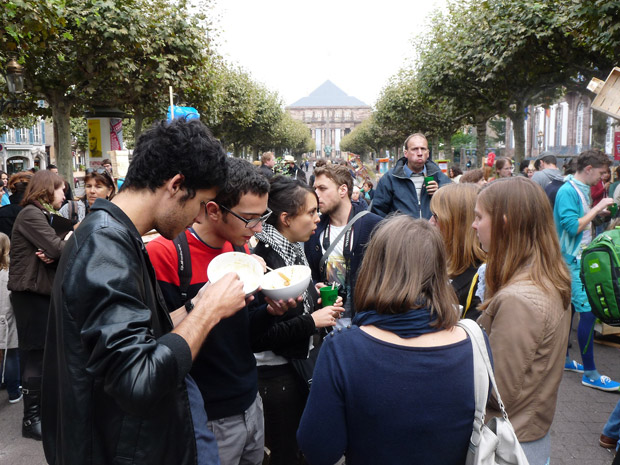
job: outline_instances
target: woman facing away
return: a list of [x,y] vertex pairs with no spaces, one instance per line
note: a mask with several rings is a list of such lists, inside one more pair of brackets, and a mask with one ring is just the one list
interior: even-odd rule
[[480,189],[476,184],[466,183],[446,185],[432,196],[430,207],[432,214],[430,221],[432,225],[438,227],[445,243],[448,258],[447,265],[449,277],[463,311],[463,317],[476,320],[480,313],[477,308],[481,300],[476,295],[479,280],[478,269],[485,260],[487,256],[480,246],[476,233],[470,226],[474,220],[474,210],[476,199]]
[[[540,186],[526,178],[516,177],[491,183],[480,192],[477,200],[473,226],[487,255],[485,300],[479,308],[483,311],[477,322],[487,330],[493,355],[497,385],[511,421],[531,465],[545,465],[550,457],[550,440],[549,431],[555,412],[558,388],[562,377],[570,320],[571,279],[562,257],[549,202]],[[489,400],[487,415],[502,415],[493,399]]]
[[[258,351],[263,346],[270,349],[255,354],[258,367],[259,391],[264,404],[265,427],[265,446],[271,450],[270,465],[293,465],[303,463],[295,435],[308,395],[308,382],[311,377],[317,355],[310,352],[320,349],[320,339],[317,329],[334,326],[343,307],[320,307],[318,294],[311,281],[301,302],[282,316],[254,346]],[[259,241],[254,252],[263,258],[268,266],[274,269],[294,265],[308,265],[301,242],[306,242],[314,232],[319,221],[317,197],[313,189],[300,181],[281,175],[272,177],[268,207],[273,212],[261,232],[256,234]]]
[[43,354],[45,341],[51,291],[57,264],[65,243],[50,224],[51,216],[56,215],[64,199],[64,182],[60,176],[48,170],[43,170],[33,175],[26,189],[22,203],[23,208],[18,214],[13,227],[11,242],[8,289],[12,291],[12,302],[17,327],[20,355],[20,369],[22,378],[24,409],[24,416],[21,436],[41,440],[40,411],[40,396]]
[[398,215],[380,222],[370,240],[360,269],[355,291],[355,307],[359,310],[353,321],[354,326],[330,333],[325,339],[317,362],[311,391],[297,434],[299,445],[310,465],[332,465],[345,454],[347,465],[397,465],[410,464],[463,465],[465,461],[474,418],[474,385],[472,345],[463,329],[455,326],[459,317],[455,293],[448,282],[445,250],[440,233],[426,221]]
[[85,193],[83,197],[77,201],[70,199],[59,211],[62,216],[73,221],[76,225],[80,223],[89,211],[91,207],[98,198],[112,199],[116,190],[114,181],[106,168],[100,168],[96,170],[87,170],[84,180],[84,189]]

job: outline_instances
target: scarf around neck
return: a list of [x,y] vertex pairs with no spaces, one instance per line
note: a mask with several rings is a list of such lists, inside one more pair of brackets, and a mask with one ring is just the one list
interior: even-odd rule
[[[283,260],[287,266],[300,265],[309,266],[305,254],[303,247],[301,243],[292,243],[285,237],[271,224],[265,224],[261,232],[255,234],[258,240],[270,246]],[[312,309],[307,289],[303,294],[304,308],[304,313],[309,313]]]
[[380,314],[374,310],[360,312],[355,315],[351,323],[358,326],[371,325],[393,333],[402,338],[411,338],[438,331],[441,329],[430,326],[433,321],[430,310],[425,307],[417,309],[413,309],[401,314]]
[[35,204],[39,203],[38,204],[37,206],[42,209],[50,213],[50,214],[59,215],[60,217],[60,213],[49,203],[41,199],[37,200],[39,201],[35,201]]

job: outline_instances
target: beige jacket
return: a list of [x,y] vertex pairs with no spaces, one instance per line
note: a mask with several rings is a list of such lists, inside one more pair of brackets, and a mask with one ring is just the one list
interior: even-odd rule
[[[557,291],[542,290],[530,281],[517,279],[515,283],[507,285],[494,296],[477,321],[487,331],[493,356],[496,381],[504,404],[520,442],[530,442],[541,438],[549,431],[554,416],[559,385],[562,377],[571,316],[570,307],[563,308],[561,298]],[[487,407],[487,416],[501,416],[496,400],[491,398]]]

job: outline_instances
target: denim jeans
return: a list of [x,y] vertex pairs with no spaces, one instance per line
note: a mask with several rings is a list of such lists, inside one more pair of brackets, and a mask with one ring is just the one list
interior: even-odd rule
[[17,348],[5,350],[5,353],[3,362],[0,366],[0,375],[2,382],[6,383],[8,393],[10,398],[15,398],[19,397],[20,376],[19,359],[19,353]]
[[613,439],[620,440],[620,402],[619,400],[614,409],[610,415],[608,420],[603,429],[603,435],[607,436]]

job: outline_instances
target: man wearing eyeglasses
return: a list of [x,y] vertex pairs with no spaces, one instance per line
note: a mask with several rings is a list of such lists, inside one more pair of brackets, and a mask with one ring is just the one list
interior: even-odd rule
[[204,426],[206,418],[200,390],[188,374],[207,335],[219,321],[224,321],[247,304],[243,286],[237,275],[229,273],[216,283],[204,287],[193,301],[195,307],[189,315],[181,304],[170,315],[163,301],[150,260],[141,237],[153,228],[164,237],[174,238],[189,225],[204,217],[203,205],[213,199],[227,178],[224,149],[201,122],[180,120],[155,124],[139,138],[127,175],[126,188],[111,201],[97,198],[90,212],[68,242],[58,265],[49,313],[43,369],[42,398],[42,429],[45,454],[48,464],[96,464],[131,463],[137,465],[178,464],[205,465],[217,462],[217,447],[214,436]]
[[[205,407],[209,420],[208,425],[215,435],[218,445],[221,465],[261,464],[264,456],[264,432],[262,402],[259,396],[256,365],[251,342],[259,338],[275,321],[274,316],[283,314],[294,301],[276,302],[266,299],[269,306],[260,306],[254,302],[233,316],[221,321],[212,329],[195,362],[191,372],[203,396]],[[269,187],[269,182],[252,164],[242,159],[227,158],[228,178],[226,185],[213,200],[204,204],[205,219],[196,222],[185,232],[191,264],[192,276],[184,298],[179,269],[178,252],[173,241],[157,239],[149,243],[147,248],[166,302],[171,310],[183,304],[185,297],[190,304],[196,292],[208,281],[207,270],[209,263],[220,254],[235,250],[248,252],[247,242],[256,233],[262,231],[262,226],[271,213],[267,208]]]
[[384,217],[392,212],[399,211],[415,218],[431,219],[430,205],[430,198],[441,186],[451,183],[450,178],[441,171],[438,165],[428,159],[429,155],[428,142],[425,136],[420,133],[414,133],[407,138],[404,145],[404,157],[398,160],[394,168],[390,170],[379,180],[372,203],[372,211]]

